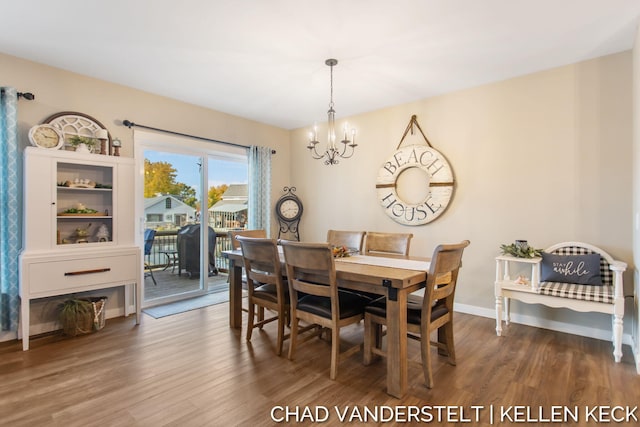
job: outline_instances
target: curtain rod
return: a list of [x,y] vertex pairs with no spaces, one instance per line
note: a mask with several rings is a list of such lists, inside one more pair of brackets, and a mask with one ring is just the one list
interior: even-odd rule
[[[33,93],[29,92],[17,92],[17,97],[18,99],[23,98],[30,101],[35,99],[35,95]],[[5,91],[4,87],[1,91],[3,94]]]
[[[122,121],[123,125],[129,128],[136,127],[157,131],[170,134],[192,138],[205,141],[218,143],[241,148],[250,148],[250,147],[243,145],[214,139],[193,135],[178,132],[157,128],[139,124],[130,121],[126,119]],[[271,150],[271,154],[276,154],[276,150]]]

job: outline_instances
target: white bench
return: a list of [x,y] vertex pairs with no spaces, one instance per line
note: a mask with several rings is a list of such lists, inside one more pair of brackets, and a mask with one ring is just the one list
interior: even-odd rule
[[[600,248],[582,242],[563,242],[547,248],[544,252],[559,255],[575,255],[600,254],[600,273],[602,280],[602,286],[554,282],[540,282],[540,275],[542,258],[538,257],[529,259],[504,255],[496,257],[496,276],[495,287],[496,309],[496,332],[499,337],[502,331],[503,310],[506,324],[510,322],[510,299],[514,299],[527,303],[536,303],[559,308],[567,308],[581,312],[598,312],[612,315],[613,343],[614,349],[613,353],[615,361],[620,362],[622,355],[622,340],[624,307],[623,284],[623,273],[626,269],[626,263],[614,260],[610,255]],[[511,277],[510,270],[510,263],[523,263],[531,265],[531,276],[525,280],[518,280]]]

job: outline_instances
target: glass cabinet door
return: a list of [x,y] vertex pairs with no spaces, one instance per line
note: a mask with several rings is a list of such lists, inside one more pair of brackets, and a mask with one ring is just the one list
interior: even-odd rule
[[114,166],[84,164],[58,161],[56,165],[56,232],[55,241],[57,246],[70,244],[87,243],[96,244],[112,242],[114,226],[113,222],[114,204],[113,190],[114,180]]

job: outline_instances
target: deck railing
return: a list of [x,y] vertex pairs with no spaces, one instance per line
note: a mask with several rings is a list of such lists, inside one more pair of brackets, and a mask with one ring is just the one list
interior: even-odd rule
[[[177,252],[177,230],[157,230],[155,236],[154,241],[149,255],[145,257],[145,261],[153,267],[161,267],[171,263],[177,256],[170,255]],[[221,255],[222,251],[231,249],[231,243],[229,239],[227,230],[215,230],[216,236],[216,244],[214,256],[215,258],[215,267],[222,271],[228,272],[228,260]]]

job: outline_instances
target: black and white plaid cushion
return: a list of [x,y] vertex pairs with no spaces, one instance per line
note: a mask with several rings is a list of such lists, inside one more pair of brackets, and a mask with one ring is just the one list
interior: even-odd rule
[[[600,267],[603,286],[583,285],[554,282],[542,282],[540,285],[540,294],[575,299],[605,303],[613,304],[614,300],[613,271],[610,270],[609,264],[605,258],[601,257]],[[598,253],[582,247],[569,246],[556,249],[553,253],[559,255],[581,255]]]

